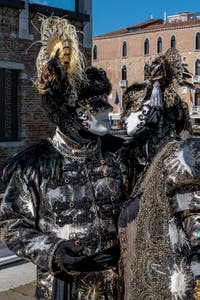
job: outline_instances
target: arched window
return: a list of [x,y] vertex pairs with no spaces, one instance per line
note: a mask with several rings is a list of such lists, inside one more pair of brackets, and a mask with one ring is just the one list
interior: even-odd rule
[[157,40],[157,53],[162,53],[162,39],[160,36]]
[[149,53],[149,39],[145,39],[144,44],[144,55],[150,54]]
[[175,49],[176,47],[176,39],[174,35],[171,37],[171,45],[170,43],[171,48]]
[[195,94],[195,101],[194,105],[196,106],[200,106],[200,93],[198,90]]
[[127,55],[127,43],[125,40],[122,45],[122,57],[126,57]]
[[195,46],[196,49],[200,49],[200,33],[199,31],[196,35],[196,48]]
[[195,75],[200,75],[200,59],[197,59],[195,63]]
[[93,50],[93,60],[97,60],[98,55],[97,54],[97,47],[98,46],[94,45]]
[[127,67],[124,65],[122,68],[122,80],[127,80]]

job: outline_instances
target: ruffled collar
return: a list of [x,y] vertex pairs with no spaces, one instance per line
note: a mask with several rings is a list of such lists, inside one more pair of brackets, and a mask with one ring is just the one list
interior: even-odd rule
[[83,145],[78,143],[78,142],[73,140],[64,134],[57,128],[55,133],[52,139],[48,139],[51,143],[62,155],[76,159],[82,159],[91,158],[97,155],[100,151],[101,142],[99,137],[94,141],[90,141],[87,143]]

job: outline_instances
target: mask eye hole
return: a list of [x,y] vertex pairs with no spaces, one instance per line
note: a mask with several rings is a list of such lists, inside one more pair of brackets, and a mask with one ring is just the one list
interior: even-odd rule
[[135,112],[139,110],[140,108],[140,104],[138,103],[134,103],[131,108],[130,110],[131,112]]
[[91,107],[89,110],[90,114],[95,115],[97,114],[96,110],[95,112]]

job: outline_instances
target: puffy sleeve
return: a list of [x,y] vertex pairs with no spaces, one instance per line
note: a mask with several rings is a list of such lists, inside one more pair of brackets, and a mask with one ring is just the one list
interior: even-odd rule
[[[174,238],[177,234],[173,234],[171,240],[178,245],[182,249],[182,253],[185,253],[185,259],[189,266],[195,280],[195,287],[194,291],[200,295],[200,167],[199,169],[200,163],[199,157],[200,153],[200,146],[199,139],[191,138],[181,143],[180,146],[176,146],[173,157],[169,157],[166,161],[166,171],[168,174],[168,193],[173,196],[169,198],[173,209],[176,222],[178,241]],[[174,226],[170,228],[174,229]],[[170,231],[175,232],[174,230]]]
[[0,204],[0,227],[2,240],[10,250],[14,252],[17,256],[30,261],[37,265],[43,269],[52,272],[52,265],[53,255],[59,243],[63,241],[63,240],[55,236],[55,234],[51,232],[44,233],[39,229],[38,224],[39,217],[38,214],[39,210],[38,210],[40,198],[39,193],[33,180],[28,184],[25,177],[20,176],[19,172],[14,172],[10,180],[3,199]]

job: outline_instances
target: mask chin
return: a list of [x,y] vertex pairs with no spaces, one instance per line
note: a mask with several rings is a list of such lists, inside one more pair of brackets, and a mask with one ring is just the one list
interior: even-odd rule
[[89,126],[88,131],[96,135],[103,136],[109,133],[110,131],[109,121],[108,123],[104,121],[104,122],[97,119],[92,115],[89,117],[91,117],[89,121]]

